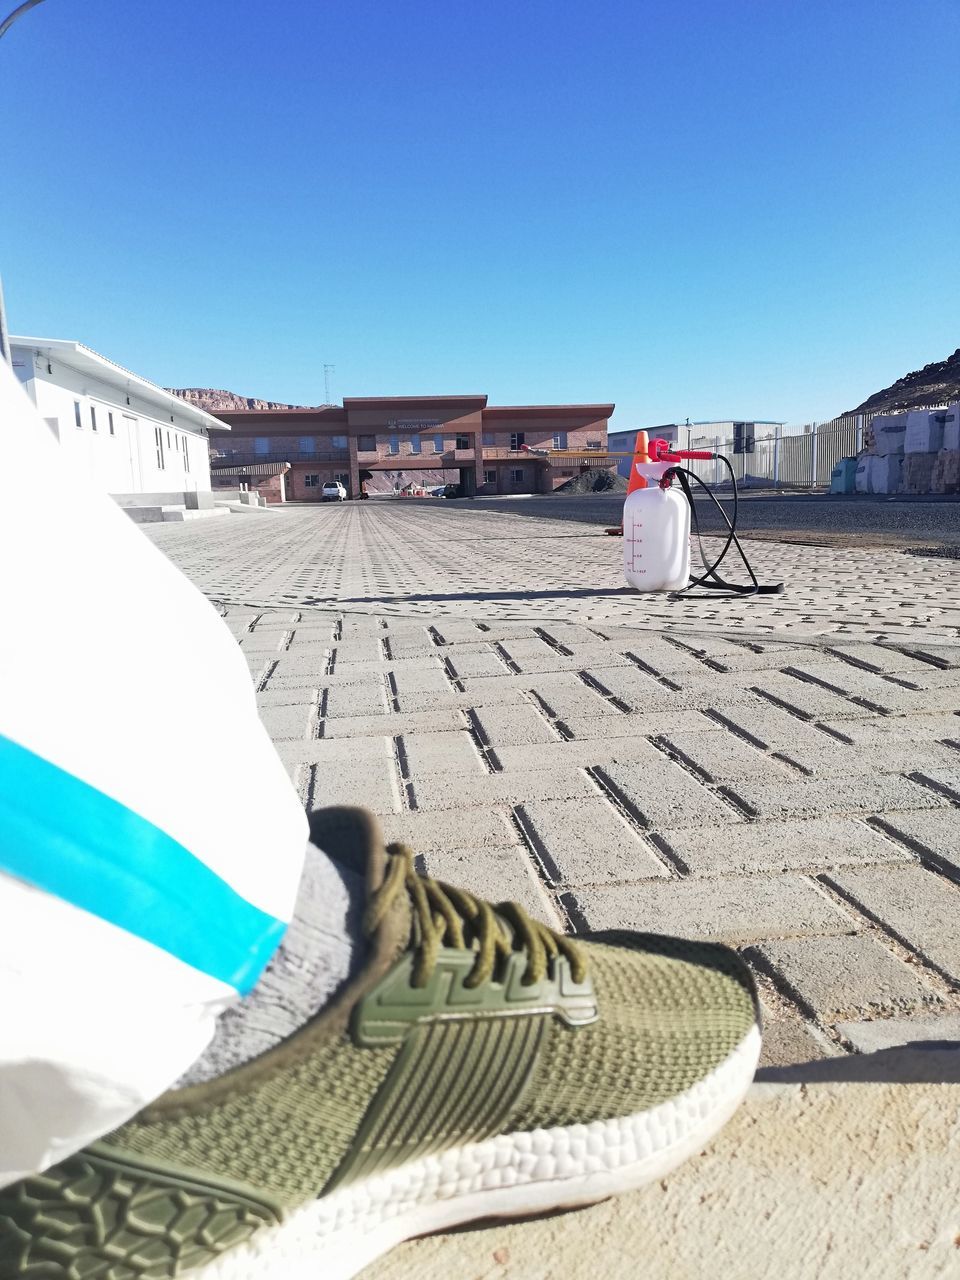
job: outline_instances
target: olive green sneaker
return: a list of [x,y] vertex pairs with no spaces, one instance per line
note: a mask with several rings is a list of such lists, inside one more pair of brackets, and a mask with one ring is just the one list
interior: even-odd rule
[[409,849],[383,846],[374,820],[357,810],[328,810],[312,816],[312,840],[334,858],[366,872],[369,949],[364,969],[315,1018],[276,1048],[214,1080],[169,1092],[112,1134],[46,1172],[0,1191],[0,1280],[292,1280],[348,1278],[403,1239],[481,1218],[517,1216],[588,1203],[661,1177],[704,1145],[734,1111],[752,1079],[760,1044],[755,992],[747,967],[728,948],[652,935],[610,932],[576,940],[556,934],[512,903],[494,906],[417,873]]

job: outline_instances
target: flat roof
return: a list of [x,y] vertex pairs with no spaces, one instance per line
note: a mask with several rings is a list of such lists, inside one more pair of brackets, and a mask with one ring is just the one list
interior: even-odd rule
[[206,411],[181,399],[167,390],[118,364],[78,341],[11,335],[9,346],[32,350],[49,358],[54,357],[79,372],[116,381],[121,380],[128,390],[135,390],[142,398],[162,404],[169,409],[173,408],[184,417],[208,429],[226,429],[222,422]]
[[346,410],[339,406],[331,405],[309,408],[273,410],[253,410],[229,409],[220,410],[214,415],[219,429],[230,430],[222,424],[229,422],[235,426],[248,425],[254,426],[269,420],[294,418],[307,419],[324,419],[333,422],[346,422]]
[[615,403],[606,404],[551,404],[508,406],[490,406],[484,410],[484,416],[522,417],[543,416],[582,416],[589,415],[608,418],[614,413]]

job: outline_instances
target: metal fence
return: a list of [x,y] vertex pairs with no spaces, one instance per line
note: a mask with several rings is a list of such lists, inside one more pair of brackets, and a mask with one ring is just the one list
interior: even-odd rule
[[[828,422],[778,427],[769,435],[755,438],[745,452],[734,452],[733,441],[714,437],[692,437],[690,448],[708,450],[728,458],[739,486],[749,488],[802,489],[829,487],[833,468],[840,459],[857,456],[863,446],[864,433],[874,415],[849,414]],[[730,483],[728,470],[719,459],[688,464],[704,481],[721,486]]]

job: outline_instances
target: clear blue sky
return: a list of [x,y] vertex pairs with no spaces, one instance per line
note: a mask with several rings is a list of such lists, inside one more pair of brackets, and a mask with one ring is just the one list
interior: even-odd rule
[[0,259],[12,332],[76,338],[164,385],[209,385],[291,402],[323,400],[322,363],[335,363],[332,396],[485,391],[494,403],[616,400],[618,427],[735,415],[794,421],[833,416],[904,373],[960,346],[960,196],[955,179],[960,143],[960,4],[955,0],[460,0],[127,0],[45,0],[0,41],[0,146],[6,178],[0,203]]

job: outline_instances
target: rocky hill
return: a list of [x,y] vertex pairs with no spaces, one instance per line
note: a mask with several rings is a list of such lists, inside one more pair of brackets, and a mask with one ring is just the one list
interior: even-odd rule
[[324,407],[322,406],[307,406],[282,403],[241,396],[231,391],[207,388],[167,388],[171,393],[193,405],[211,413],[226,411],[261,410],[279,410]]
[[908,374],[888,387],[874,394],[850,412],[861,413],[894,412],[905,409],[914,409],[951,402],[960,398],[960,347],[952,355],[941,361],[928,364],[921,369]]

